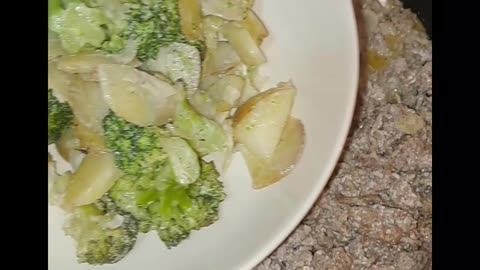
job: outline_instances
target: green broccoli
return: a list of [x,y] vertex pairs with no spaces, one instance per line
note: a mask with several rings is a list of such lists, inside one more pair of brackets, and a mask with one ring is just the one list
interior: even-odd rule
[[190,231],[197,230],[210,225],[218,220],[219,210],[220,203],[225,199],[225,194],[223,190],[223,183],[218,180],[219,175],[212,163],[201,162],[201,175],[199,179],[188,187],[184,188],[177,184],[170,186],[170,191],[167,189],[163,194],[172,196],[162,198],[150,207],[150,211],[158,217],[161,225],[157,230],[161,239],[165,242],[167,246],[176,246],[184,239],[188,237]]
[[184,100],[177,108],[173,123],[174,129],[173,134],[186,138],[193,147],[201,156],[205,156],[214,152],[220,152],[225,150],[228,143],[227,136],[221,125],[216,122],[205,117],[194,110],[187,100]]
[[100,48],[107,37],[104,28],[108,23],[108,21],[100,10],[95,8],[90,8],[80,1],[68,1],[64,9],[62,0],[49,0],[48,4],[49,4],[48,24],[50,30],[55,32],[59,35],[63,48],[69,53],[76,53],[85,48]]
[[96,9],[100,11],[108,23],[103,27],[105,32],[107,36],[106,40],[102,44],[100,49],[109,54],[114,54],[119,52],[125,48],[127,41],[123,35],[127,28],[127,14],[128,7],[124,4],[125,0],[82,0],[88,7]]
[[71,126],[73,121],[73,113],[70,107],[67,102],[61,103],[53,94],[53,92],[50,88],[48,91],[48,144],[54,143],[57,139],[58,140],[64,130]]
[[132,216],[117,209],[115,205],[106,197],[93,204],[74,208],[71,217],[64,226],[65,234],[73,238],[76,242],[76,253],[78,262],[94,265],[113,264],[119,261],[125,257],[133,247],[136,242],[138,231],[137,222]]
[[128,38],[133,38],[137,41],[138,47],[138,52],[137,57],[142,61],[156,58],[160,47],[168,45],[175,42],[186,43],[186,39],[181,30],[180,18],[178,0],[153,0],[149,1],[133,0],[129,0],[127,5],[129,5],[128,16],[128,28],[125,34]]
[[218,219],[220,203],[225,199],[225,195],[222,182],[218,180],[219,175],[213,164],[201,161],[201,174],[199,179],[192,184],[187,186],[180,185],[175,181],[171,168],[166,164],[162,175],[150,180],[128,176],[119,179],[109,192],[109,196],[119,208],[132,214],[140,223],[141,231],[145,232],[156,229],[160,238],[168,248],[174,247],[189,236],[190,232],[211,225]]
[[225,197],[222,182],[218,181],[219,175],[213,164],[200,161],[200,177],[192,183],[186,184],[180,184],[168,156],[162,148],[162,139],[172,135],[166,130],[154,127],[140,127],[130,123],[113,114],[109,114],[104,120],[104,126],[107,149],[115,154],[117,166],[126,173],[108,192],[109,196],[119,208],[131,214],[139,221],[140,232],[147,232],[155,229],[167,247],[174,247],[187,238],[191,231],[198,230],[215,222],[218,218],[218,207]]
[[[189,43],[182,31],[178,0],[71,0],[67,1],[57,0],[49,0],[49,13],[48,18],[50,30],[55,32],[59,35],[65,50],[70,53],[76,53],[83,50],[92,49],[100,49],[108,54],[117,53],[126,47],[127,40],[135,40],[137,45],[137,58],[142,61],[156,58],[160,47],[168,46],[173,43]],[[205,49],[203,42],[197,41],[190,44],[197,48],[203,57]]]
[[167,155],[161,150],[159,138],[163,134],[168,131],[153,127],[142,128],[126,121],[112,112],[104,118],[103,122],[105,139],[107,148],[114,153],[117,167],[129,175],[139,177],[152,177],[160,171],[167,160]]

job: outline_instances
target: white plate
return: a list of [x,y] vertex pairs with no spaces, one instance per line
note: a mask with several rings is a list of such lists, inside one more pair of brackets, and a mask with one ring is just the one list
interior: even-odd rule
[[155,233],[141,236],[132,252],[116,265],[97,267],[77,265],[72,241],[63,235],[61,213],[56,209],[49,207],[49,269],[56,270],[101,269],[132,270],[248,270],[253,268],[272,252],[295,228],[311,207],[326,184],[337,162],[349,129],[356,99],[359,61],[356,26],[351,0],[257,0],[255,8],[268,27],[270,35],[262,47],[269,60],[265,73],[271,76],[271,83],[292,79],[299,91],[293,114],[302,119],[306,128],[306,145],[304,154],[296,169],[284,181],[260,191],[253,191],[247,169],[238,155],[235,159],[225,180],[226,190],[228,197],[222,206],[220,220],[213,225],[191,235],[190,239],[172,250],[167,250]]

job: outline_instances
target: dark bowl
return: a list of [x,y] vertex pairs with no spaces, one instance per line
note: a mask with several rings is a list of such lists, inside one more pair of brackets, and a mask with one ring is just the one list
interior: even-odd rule
[[417,14],[417,15],[423,24],[430,38],[432,38],[432,0],[400,0],[404,3],[404,7],[410,9]]

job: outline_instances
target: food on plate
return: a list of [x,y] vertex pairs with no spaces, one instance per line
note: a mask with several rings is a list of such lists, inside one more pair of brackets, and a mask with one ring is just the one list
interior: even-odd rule
[[280,84],[277,88],[273,88],[257,95],[250,99],[240,107],[239,107],[234,116],[233,121],[234,137],[237,142],[243,145],[253,153],[261,158],[269,158],[275,150],[280,140],[280,138],[290,116],[296,93],[296,89],[290,84]]
[[272,155],[268,157],[261,157],[252,153],[246,146],[242,146],[241,151],[244,157],[253,180],[253,186],[256,190],[270,185],[281,180],[285,176],[294,168],[303,151],[303,149],[305,142],[305,132],[304,127],[300,120],[290,117],[287,122],[281,136],[278,144]]
[[[260,46],[269,33],[265,25],[253,9],[254,0],[73,0],[48,0],[48,143],[58,154],[49,152],[49,204],[61,208],[68,217],[64,227],[65,234],[75,240],[77,262],[93,265],[114,264],[123,259],[134,247],[138,234],[154,231],[165,246],[171,249],[183,243],[194,232],[211,225],[221,218],[220,209],[226,196],[223,177],[236,151],[245,159],[254,190],[265,188],[283,179],[294,169],[302,154],[305,142],[305,130],[301,121],[292,114],[297,90],[292,82],[284,82],[268,90],[264,90],[259,68],[268,61]],[[60,158],[71,166],[60,174],[57,169]]]
[[136,242],[138,233],[138,223],[131,215],[120,210],[107,198],[102,198],[94,203],[74,208],[64,226],[65,234],[75,239],[76,253],[79,263],[87,263],[91,265],[113,264],[123,259],[134,246]]

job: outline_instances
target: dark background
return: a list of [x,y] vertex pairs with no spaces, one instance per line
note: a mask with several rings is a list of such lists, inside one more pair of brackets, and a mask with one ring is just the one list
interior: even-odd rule
[[401,0],[406,8],[410,8],[411,10],[415,12],[424,25],[426,29],[429,36],[432,37],[432,0]]

